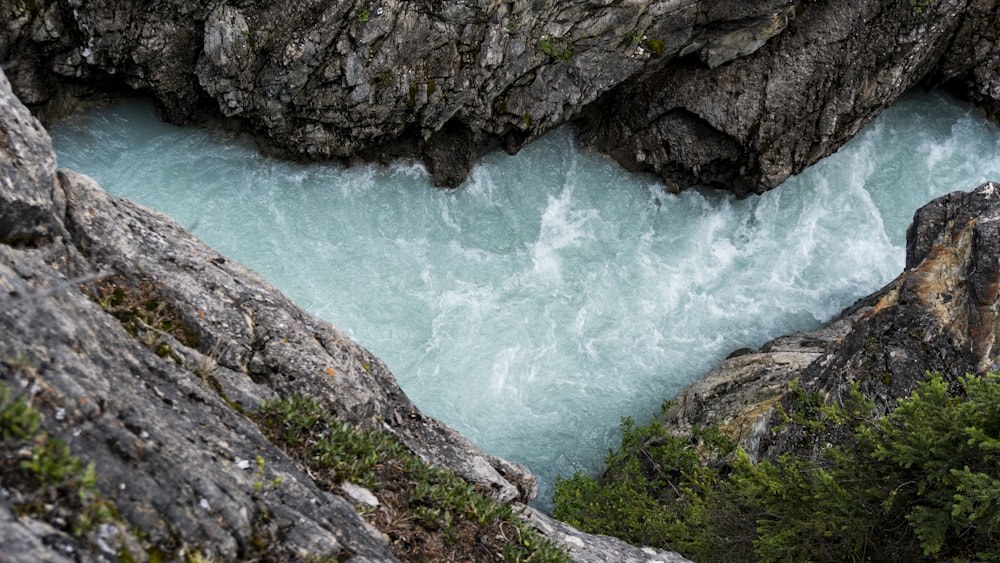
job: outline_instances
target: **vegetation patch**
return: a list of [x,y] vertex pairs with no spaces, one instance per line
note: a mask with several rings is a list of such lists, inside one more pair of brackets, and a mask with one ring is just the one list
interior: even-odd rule
[[788,418],[792,424],[822,421],[823,425],[804,424],[805,432],[828,431],[831,424],[847,429],[845,442],[827,445],[821,458],[787,454],[774,461],[754,462],[715,429],[696,429],[690,436],[671,436],[656,418],[645,427],[624,420],[622,446],[607,456],[608,469],[599,480],[580,473],[557,482],[554,516],[587,531],[617,536],[629,542],[676,550],[696,561],[825,561],[1000,560],[1000,374],[962,377],[956,391],[950,395],[947,382],[935,374],[882,419],[872,416],[872,405],[855,390],[844,405],[824,405],[812,394],[797,394],[794,403],[805,412]]
[[248,46],[251,51],[256,51],[256,39],[254,30],[247,29],[239,32],[234,38],[234,46],[237,50],[241,49],[244,45]]
[[387,89],[394,85],[395,81],[395,72],[390,68],[386,68],[379,73],[376,77],[376,84],[381,89]]
[[559,37],[543,36],[539,41],[539,49],[551,58],[557,61],[564,61],[569,59],[573,53],[572,45],[566,39]]
[[570,561],[565,552],[518,519],[509,506],[496,503],[483,491],[449,472],[423,463],[393,437],[386,433],[362,431],[328,414],[311,399],[296,396],[265,404],[252,416],[268,437],[306,467],[320,485],[332,491],[340,490],[344,482],[367,487],[378,498],[378,506],[359,504],[359,511],[387,537],[394,554],[402,560],[419,561]]
[[408,92],[407,105],[408,109],[413,110],[416,108],[417,97],[419,93],[419,85],[415,82],[411,82],[408,88]]
[[96,488],[96,477],[93,463],[85,465],[80,459],[72,455],[67,444],[60,437],[53,437],[42,429],[40,413],[25,399],[24,393],[17,395],[5,385],[0,385],[0,483],[12,496],[11,503],[18,515],[27,515],[46,522],[54,527],[79,538],[96,526],[113,518],[115,514],[113,505],[101,499]]
[[653,57],[662,57],[665,52],[665,45],[662,41],[655,39],[647,39],[643,42],[643,46],[649,50]]
[[162,286],[144,278],[135,283],[121,275],[114,275],[100,280],[92,286],[85,286],[81,289],[93,300],[101,305],[103,310],[118,319],[129,333],[161,357],[170,357],[178,361],[180,360],[163,338],[167,334],[186,346],[197,349],[199,341],[197,330],[185,324],[177,312],[162,295]]

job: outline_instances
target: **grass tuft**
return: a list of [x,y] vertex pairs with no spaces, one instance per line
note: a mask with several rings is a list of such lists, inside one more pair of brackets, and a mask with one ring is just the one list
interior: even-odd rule
[[114,505],[101,499],[97,491],[94,463],[86,464],[72,454],[68,446],[61,438],[52,436],[42,429],[40,413],[26,400],[24,394],[16,394],[6,386],[0,384],[0,477],[3,487],[12,493],[12,504],[19,515],[30,515],[79,538],[98,525],[113,518],[115,514]]
[[386,433],[360,430],[337,419],[308,397],[294,396],[288,399],[263,404],[254,417],[267,436],[307,468],[320,485],[331,491],[337,491],[345,481],[368,487],[379,500],[379,507],[359,507],[359,512],[388,538],[394,554],[404,560],[425,561],[453,560],[562,562],[571,560],[564,551],[517,518],[509,506],[496,503],[483,491],[446,470],[428,465],[412,454],[394,437]]

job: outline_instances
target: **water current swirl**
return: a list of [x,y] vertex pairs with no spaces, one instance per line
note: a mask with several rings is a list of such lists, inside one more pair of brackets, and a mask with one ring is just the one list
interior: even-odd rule
[[51,129],[61,165],[92,175],[109,191],[166,212],[223,253],[253,268],[308,310],[331,321],[387,362],[406,392],[425,412],[446,421],[490,452],[528,465],[541,481],[540,506],[546,506],[557,474],[598,470],[608,448],[617,444],[619,417],[632,416],[644,423],[659,405],[738,347],[755,347],[780,334],[815,328],[898,274],[903,267],[905,231],[915,209],[936,196],[1000,178],[1000,130],[968,106],[938,94],[912,93],[896,104],[839,151],[772,192],[744,200],[705,190],[666,195],[655,178],[627,173],[602,156],[576,148],[570,128],[555,131],[512,157],[498,152],[483,159],[461,190],[435,191],[419,165],[341,167],[329,164],[295,164],[260,157],[250,144],[212,133],[160,123],[148,103],[131,101],[79,116]]

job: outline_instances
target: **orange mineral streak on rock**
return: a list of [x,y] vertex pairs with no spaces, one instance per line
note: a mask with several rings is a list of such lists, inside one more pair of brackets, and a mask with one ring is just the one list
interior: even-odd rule
[[923,261],[915,268],[906,274],[902,286],[905,294],[916,299],[923,307],[956,342],[970,351],[978,358],[981,369],[988,369],[992,363],[991,356],[996,340],[997,303],[1000,292],[1000,272],[995,262],[993,266],[992,283],[978,286],[978,291],[973,290],[967,282],[977,268],[983,268],[982,260],[975,260],[975,228],[978,220],[973,219],[961,226],[950,225],[942,242],[934,246]]
[[973,230],[971,221],[965,228],[958,230],[950,229],[945,241],[934,246],[922,262],[910,272],[904,283],[904,292],[910,296],[915,297],[924,307],[942,326],[957,331],[964,332],[967,326],[967,315],[966,306],[968,299],[965,280],[970,261]]
[[896,305],[899,301],[899,294],[900,296],[899,286],[905,279],[905,274],[895,281],[896,286],[880,298],[869,312],[864,315],[865,318],[869,317],[883,310]]

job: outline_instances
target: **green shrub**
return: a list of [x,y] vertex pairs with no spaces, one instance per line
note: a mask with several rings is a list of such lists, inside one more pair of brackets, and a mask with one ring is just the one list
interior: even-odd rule
[[[701,559],[710,553],[704,549],[707,534],[720,527],[710,521],[716,516],[724,516],[727,510],[711,509],[712,503],[726,500],[712,494],[724,481],[725,472],[718,463],[735,448],[717,429],[697,429],[688,437],[673,436],[655,419],[645,426],[636,426],[631,418],[625,418],[622,424],[622,446],[606,457],[607,469],[599,481],[579,472],[569,479],[559,479],[554,497],[554,516],[586,531],[616,536],[634,544],[664,547]],[[728,543],[725,538],[716,538],[719,542]]]
[[801,427],[816,432],[837,423],[847,429],[845,443],[829,446],[819,459],[787,454],[774,462],[753,463],[742,450],[735,450],[712,430],[698,430],[690,437],[670,437],[657,420],[638,428],[629,420],[624,421],[622,446],[607,457],[608,468],[600,480],[579,473],[557,483],[555,515],[590,532],[615,535],[631,542],[676,550],[698,561],[747,560],[776,561],[914,560],[931,558],[937,560],[1000,559],[1000,375],[961,377],[956,393],[949,394],[947,382],[935,374],[887,416],[874,420],[868,403],[855,391],[845,406],[818,405],[815,395],[802,395],[800,402],[810,410],[807,421],[824,423]]
[[872,426],[861,426],[857,432],[860,447],[869,455],[869,463],[891,487],[883,485],[881,489],[885,507],[903,515],[925,555],[946,558],[1000,559],[1000,375],[993,373],[982,377],[968,376],[959,379],[960,389],[956,395],[949,394],[947,382],[935,375],[889,415]]
[[41,432],[40,417],[36,410],[32,408],[22,396],[15,397],[12,391],[7,386],[0,386],[0,436],[5,444],[9,441],[27,441],[32,439]]

